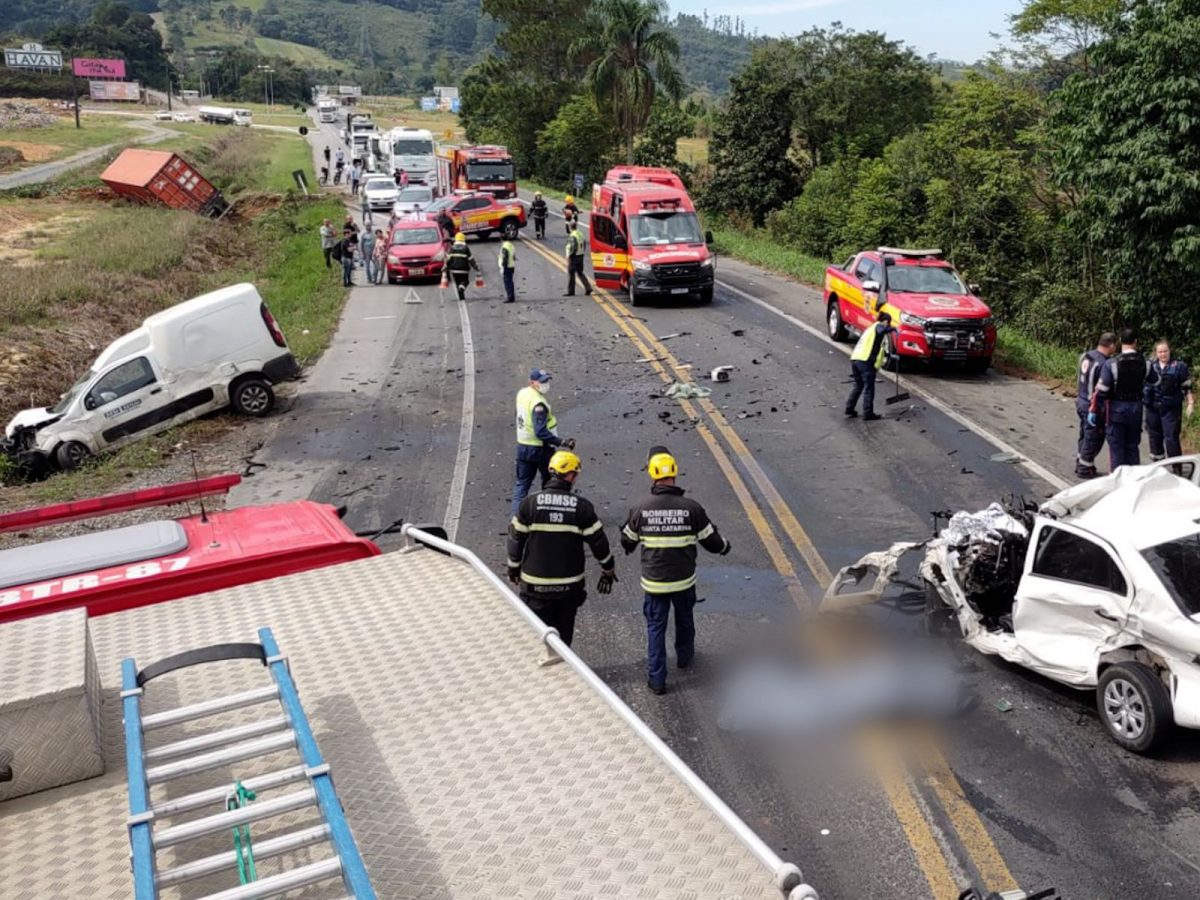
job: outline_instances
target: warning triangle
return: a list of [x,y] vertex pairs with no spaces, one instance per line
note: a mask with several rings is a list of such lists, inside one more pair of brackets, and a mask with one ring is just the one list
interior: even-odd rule
[[404,298],[404,303],[409,304],[420,304],[423,302],[414,287],[410,286]]

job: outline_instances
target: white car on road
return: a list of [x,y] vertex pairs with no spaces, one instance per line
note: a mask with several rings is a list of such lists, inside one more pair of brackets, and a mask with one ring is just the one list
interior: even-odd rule
[[432,188],[424,185],[409,185],[401,190],[394,206],[394,213],[398,218],[417,213],[421,213],[433,203],[434,197]]
[[[1150,751],[1175,725],[1200,730],[1200,456],[1187,456],[1147,466],[1121,467],[1113,474],[1068,488],[1033,510],[1013,513],[996,503],[980,513],[957,512],[936,539],[921,543],[897,544],[840,571],[824,598],[826,610],[878,599],[904,553],[921,548],[925,554],[920,570],[929,591],[930,615],[947,615],[969,645],[1072,687],[1095,690],[1101,720],[1117,744],[1139,753]],[[846,592],[874,570],[878,579],[873,590],[857,594]]]
[[197,118],[193,115],[185,112],[174,112],[171,117],[173,121],[182,123],[195,122]]
[[371,210],[392,210],[399,194],[399,190],[391,177],[383,177],[375,176],[367,179],[362,188],[364,197]]

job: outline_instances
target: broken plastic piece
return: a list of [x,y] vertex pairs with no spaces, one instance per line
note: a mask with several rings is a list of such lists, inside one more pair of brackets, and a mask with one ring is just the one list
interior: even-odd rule
[[1024,462],[1024,458],[1019,454],[1011,452],[998,452],[991,455],[990,459],[994,462],[1007,463],[1014,464]]
[[664,390],[663,395],[675,399],[695,399],[707,397],[711,394],[711,390],[690,382],[674,382]]
[[1002,698],[1000,700],[996,701],[994,705],[996,709],[1003,713],[1009,712],[1014,708],[1012,703],[1006,699]]
[[730,372],[734,367],[730,365],[714,367],[711,372],[711,380],[720,383],[724,383],[730,380]]

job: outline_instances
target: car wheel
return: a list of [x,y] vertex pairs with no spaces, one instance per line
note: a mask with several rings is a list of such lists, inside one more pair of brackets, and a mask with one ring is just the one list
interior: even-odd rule
[[827,318],[828,332],[831,339],[836,342],[842,342],[846,341],[848,337],[848,333],[840,312],[840,301],[835,298],[830,301],[828,307]]
[[91,452],[85,444],[77,441],[66,441],[55,450],[55,460],[59,468],[64,471],[70,471],[80,468],[91,456]]
[[706,287],[702,287],[699,293],[699,302],[702,304],[711,304],[714,296],[714,289],[711,285]]
[[888,335],[886,339],[887,355],[887,361],[884,367],[888,372],[895,372],[899,370],[901,362],[899,355],[897,354],[895,345],[892,336]]
[[987,372],[992,363],[992,356],[982,357],[970,359],[966,362],[966,369],[969,373],[982,375]]
[[1173,721],[1171,703],[1165,687],[1154,671],[1144,664],[1133,662],[1124,662],[1112,666],[1103,672],[1097,686],[1097,703],[1101,717],[1112,738],[1121,746],[1136,753],[1146,753],[1158,743],[1171,728]]
[[270,384],[266,380],[259,378],[249,378],[236,383],[231,392],[230,401],[233,408],[237,413],[252,417],[262,417],[268,414],[274,406],[275,396]]
[[629,282],[628,290],[630,302],[633,307],[641,307],[644,303],[644,295],[638,292],[633,282]]
[[519,232],[519,223],[514,219],[508,219],[503,222],[501,232],[505,240],[513,240],[517,239]]

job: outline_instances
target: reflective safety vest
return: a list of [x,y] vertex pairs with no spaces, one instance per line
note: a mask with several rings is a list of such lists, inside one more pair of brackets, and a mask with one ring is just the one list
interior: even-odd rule
[[517,442],[522,445],[538,447],[543,446],[543,442],[537,435],[534,424],[534,408],[539,405],[545,406],[547,413],[547,429],[556,434],[557,421],[545,396],[532,387],[527,386],[518,392],[516,399],[516,434]]
[[566,249],[568,257],[582,257],[584,254],[584,243],[583,238],[577,227],[570,234],[568,240]]
[[511,241],[505,240],[501,246],[498,262],[501,269],[509,269],[514,268],[515,260],[515,249]]
[[882,368],[886,361],[888,355],[887,342],[884,335],[880,333],[880,325],[873,325],[861,335],[851,355],[851,361],[869,362],[873,361],[876,369]]

